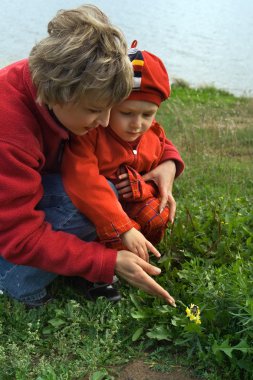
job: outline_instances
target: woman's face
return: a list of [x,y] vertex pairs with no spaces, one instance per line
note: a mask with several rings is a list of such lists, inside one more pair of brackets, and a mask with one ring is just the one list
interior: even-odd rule
[[96,101],[92,100],[91,97],[87,96],[82,100],[78,103],[70,102],[63,104],[56,104],[51,107],[57,119],[61,122],[64,127],[73,133],[80,136],[86,134],[90,130],[99,126],[100,125],[104,127],[108,126],[111,108],[109,108],[104,104],[100,104]]

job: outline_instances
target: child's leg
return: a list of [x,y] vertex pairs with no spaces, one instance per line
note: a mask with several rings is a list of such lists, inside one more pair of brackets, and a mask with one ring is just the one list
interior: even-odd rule
[[141,227],[141,231],[148,241],[149,240],[154,245],[159,243],[162,239],[164,235],[165,231],[167,227],[169,216],[169,210],[167,206],[160,214],[159,209],[160,202],[156,197],[152,197],[144,201],[134,202],[128,202],[125,208],[125,210],[130,218],[136,221]]

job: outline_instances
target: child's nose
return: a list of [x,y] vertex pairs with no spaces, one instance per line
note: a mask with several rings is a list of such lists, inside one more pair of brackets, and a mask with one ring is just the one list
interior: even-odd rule
[[131,127],[134,131],[134,129],[138,130],[141,126],[141,117],[137,116],[135,117],[134,117],[131,123]]

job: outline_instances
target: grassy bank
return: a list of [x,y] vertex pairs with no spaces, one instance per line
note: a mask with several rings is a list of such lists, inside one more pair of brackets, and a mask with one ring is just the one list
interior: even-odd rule
[[[186,171],[175,183],[174,194],[178,204],[176,221],[159,247],[163,255],[158,265],[163,269],[158,281],[168,289],[178,302],[177,309],[170,308],[161,301],[122,284],[123,300],[114,306],[101,299],[94,303],[85,301],[64,286],[60,278],[54,285],[56,301],[40,309],[27,311],[23,306],[0,295],[0,380],[40,380],[81,379],[89,373],[92,380],[116,379],[115,373],[107,368],[111,365],[122,364],[149,351],[148,359],[157,370],[168,371],[176,362],[191,367],[204,379],[253,379],[253,285],[253,219],[252,212],[253,190],[253,99],[237,98],[227,93],[210,88],[192,89],[182,86],[174,86],[171,99],[161,107],[158,118],[166,129],[168,136],[179,149],[186,163]],[[192,303],[199,305],[201,324],[197,324],[186,316],[185,308]]]

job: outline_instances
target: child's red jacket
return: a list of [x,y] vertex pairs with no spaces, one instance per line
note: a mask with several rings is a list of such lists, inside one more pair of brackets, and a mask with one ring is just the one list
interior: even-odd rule
[[183,171],[184,165],[182,160],[177,150],[166,137],[164,131],[158,123],[154,121],[150,129],[141,136],[135,149],[130,143],[124,141],[109,127],[105,128],[99,127],[80,137],[74,136],[70,139],[69,146],[65,147],[62,170],[64,186],[76,207],[93,222],[96,227],[99,238],[104,241],[111,240],[119,237],[122,233],[131,229],[134,225],[132,220],[128,217],[106,179],[116,182],[117,178],[118,169],[123,165],[129,166],[137,172],[143,175],[156,167],[165,160],[174,160],[177,168],[177,176]]

